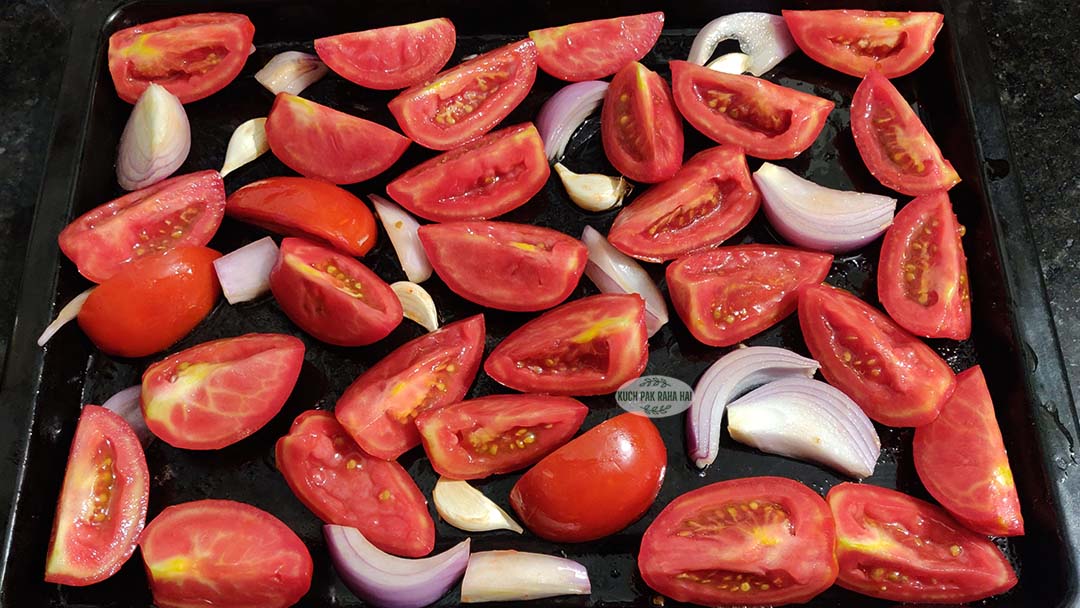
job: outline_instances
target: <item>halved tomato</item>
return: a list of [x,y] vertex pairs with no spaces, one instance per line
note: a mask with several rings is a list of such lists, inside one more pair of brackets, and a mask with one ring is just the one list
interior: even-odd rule
[[769,160],[793,158],[812,145],[824,126],[827,117],[835,105],[832,101],[751,76],[727,74],[685,61],[671,61],[674,101],[683,117],[702,133],[714,141],[742,146],[748,155]]
[[446,17],[402,25],[386,27],[316,39],[313,46],[319,57],[334,72],[360,86],[380,90],[400,89],[423,83],[438,72],[448,61],[455,47],[456,35],[453,23]]
[[994,544],[985,538],[967,530],[939,507],[893,490],[863,484],[841,483],[831,489],[826,497],[835,521],[837,534],[836,553],[839,564],[838,586],[873,597],[896,601],[957,604],[975,601],[1007,591],[1017,583],[1016,573]]
[[288,434],[276,443],[276,464],[289,486],[300,501],[325,522],[359,529],[369,541],[384,551],[406,557],[420,557],[430,553],[434,546],[435,526],[423,495],[406,470],[396,462],[383,460],[369,455],[357,446],[331,412],[312,410],[302,413],[294,422]]
[[833,584],[839,568],[833,550],[836,533],[829,507],[817,493],[796,481],[778,477],[750,477],[710,484],[682,495],[666,506],[644,533],[637,564],[649,588],[675,600],[708,606],[729,605],[774,606],[807,602]]
[[953,212],[947,192],[940,192],[916,198],[903,207],[886,233],[881,248],[877,282],[878,296],[884,308],[900,326],[919,336],[933,338],[967,339],[971,333],[971,312],[966,260],[961,241],[964,231]]
[[181,247],[164,253],[145,256],[126,265],[111,278],[95,288],[86,300],[77,317],[79,325],[96,346],[108,354],[126,357],[142,357],[164,350],[184,337],[211,312],[221,292],[212,262],[220,256],[219,252],[203,247]]
[[377,123],[344,113],[288,93],[278,93],[265,124],[268,143],[275,156],[290,168],[307,177],[318,178],[337,184],[351,184],[367,180],[382,173],[398,160],[411,143],[409,139]]
[[345,253],[355,256],[363,256],[375,245],[376,230],[373,216],[362,200],[340,188],[321,180],[295,177],[272,177],[245,185],[228,197],[225,212],[229,216],[279,234],[304,237],[324,241]]
[[363,346],[384,338],[402,321],[403,313],[400,301],[388,285],[372,271],[355,259],[339,252],[300,238],[287,238],[282,241],[277,262],[270,274],[270,288],[282,311],[303,330],[324,342],[341,346]]
[[476,139],[489,131],[504,119],[527,95],[536,78],[536,47],[531,40],[525,39],[480,55],[441,73],[427,83],[407,89],[389,102],[389,107],[404,132],[413,140],[426,147],[438,150],[447,150]]
[[1016,536],[1024,534],[1024,525],[1013,477],[990,395],[981,368],[975,366],[957,375],[957,385],[952,397],[946,401],[937,420],[916,429],[913,444],[914,462],[920,478],[931,495],[955,517],[972,531],[991,536]]
[[927,345],[897,325],[884,314],[844,290],[822,284],[802,288],[798,298],[798,314],[803,336],[812,357],[820,362],[822,375],[832,384],[852,398],[873,420],[888,426],[917,427],[932,422],[955,387],[955,377],[948,364]]
[[435,272],[454,292],[468,300],[490,308],[513,311],[534,311],[547,309],[564,301],[576,287],[588,260],[588,250],[582,242],[557,231],[544,227],[502,222],[473,221],[426,225],[419,228],[419,238]]
[[893,85],[878,70],[871,70],[854,93],[850,113],[851,126],[855,142],[862,158],[870,172],[885,186],[907,195],[914,196],[948,190],[961,180],[951,164],[947,161],[919,118]]
[[96,405],[86,405],[82,411],[72,444],[54,519],[45,572],[46,582],[77,586],[90,585],[112,576],[132,555],[145,522],[148,502],[149,474],[143,450],[133,430],[119,415]]
[[448,325],[404,344],[359,376],[348,388],[335,405],[335,416],[358,444],[368,453],[387,460],[393,460],[422,441],[413,420],[422,412],[437,409],[459,401],[465,396],[478,371],[485,341],[484,316],[477,315]]
[[296,384],[304,358],[305,345],[295,337],[279,334],[249,334],[202,343],[174,354],[148,367],[142,377],[141,405],[147,426],[153,434],[174,447],[199,450],[218,449],[239,441],[261,428],[281,410]]
[[601,130],[603,147],[607,158],[617,170],[631,180],[649,183],[659,182],[674,176],[682,163],[684,144],[682,124],[675,107],[669,87],[662,77],[635,61],[627,64],[616,73],[605,95],[601,113]]
[[644,14],[583,22],[531,31],[529,35],[536,45],[538,55],[537,60],[540,68],[549,74],[563,80],[574,82],[599,79],[614,74],[627,64],[642,59],[656,43],[663,27],[664,19],[663,11]]
[[313,570],[312,559],[302,540],[276,517],[251,505],[228,500],[201,500],[166,507],[146,528],[139,542],[155,605],[159,608],[184,608],[207,605],[225,607],[258,606],[262,608],[286,608],[294,604],[309,591]]
[[589,409],[577,400],[568,397],[544,395],[514,394],[510,395],[492,395],[459,403],[424,413],[415,420],[423,442],[424,448],[436,473],[453,479],[477,479],[518,470],[530,466],[570,439],[584,421]]
[[760,206],[760,195],[751,178],[743,151],[736,146],[720,146],[697,153],[670,179],[649,189],[616,216],[608,237],[613,246],[626,254],[645,261],[660,262],[719,245],[748,224]]
[[428,160],[404,173],[387,185],[387,193],[405,208],[423,218],[440,222],[471,219],[487,219],[501,215],[524,204],[544,187],[550,174],[550,170],[540,135],[531,123],[524,123],[497,131]]
[[528,322],[505,338],[491,353],[484,365],[485,372],[499,383],[518,391],[570,395],[595,395],[611,393],[625,382],[640,375],[647,364],[648,346],[644,313],[644,301],[636,294],[606,294],[587,297],[557,307]]
[[753,244],[719,248],[681,258],[666,268],[666,281],[675,309],[692,334],[701,342],[714,346],[728,346],[746,339],[772,326],[796,310],[799,287],[822,282],[828,273],[833,259],[832,255],[783,247]]
[[217,230],[224,214],[226,201],[223,180],[217,171],[209,170],[170,178],[148,187],[135,191],[95,208],[79,217],[61,231],[58,240],[62,252],[76,264],[80,273],[92,282],[100,283],[114,276],[124,264],[151,253],[158,253],[182,247],[201,246],[209,242]]
[[826,66],[853,76],[862,77],[875,67],[887,78],[896,78],[910,73],[925,63],[934,52],[934,41],[942,26],[944,15],[932,12],[890,12],[855,10],[783,10],[783,15],[789,30],[796,43],[811,58]]
[[240,73],[249,55],[255,29],[246,15],[230,13],[200,13],[169,18],[131,27],[116,32],[109,37],[108,65],[118,96],[130,103],[134,103],[151,82],[163,86],[184,104],[202,99],[222,89]]

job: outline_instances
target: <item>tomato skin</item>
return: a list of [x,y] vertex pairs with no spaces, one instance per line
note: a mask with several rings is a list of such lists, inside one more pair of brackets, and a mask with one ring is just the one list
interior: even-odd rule
[[837,534],[836,553],[840,568],[837,584],[849,590],[881,599],[922,603],[967,603],[1002,593],[1015,586],[1018,580],[1012,567],[992,542],[966,529],[939,507],[893,490],[863,484],[841,483],[830,490],[826,498],[835,518]]
[[392,461],[422,441],[413,419],[423,412],[441,408],[463,399],[479,370],[486,335],[483,315],[477,315],[447,325],[436,331],[419,337],[399,347],[354,380],[335,405],[335,416],[356,442],[370,455]]
[[743,152],[739,147],[725,145],[705,150],[692,157],[673,177],[649,189],[618,214],[608,236],[609,242],[623,253],[645,261],[660,262],[717,246],[746,226],[759,209],[761,197],[751,178]]
[[210,241],[220,225],[225,209],[225,190],[221,175],[216,171],[210,170],[174,177],[128,194],[95,208],[79,217],[61,231],[58,239],[60,248],[77,266],[82,275],[93,282],[100,283],[114,276],[122,266],[148,253],[167,251],[180,247],[205,245]]
[[490,308],[513,311],[534,311],[547,309],[566,300],[577,285],[588,260],[588,250],[582,242],[552,229],[536,226],[503,222],[472,221],[432,224],[420,227],[419,237],[433,269],[452,291],[468,300]]
[[529,36],[536,43],[539,67],[549,74],[562,80],[573,82],[599,79],[614,74],[626,64],[641,60],[657,42],[664,23],[664,12],[655,12],[645,14],[589,21],[530,31]]
[[[526,394],[492,395],[458,403],[436,410],[426,411],[415,420],[422,438],[424,447],[434,470],[445,478],[471,480],[514,471],[530,466],[569,440],[579,428],[588,412],[588,408],[580,402],[569,397]],[[490,453],[493,446],[497,452]]]
[[448,18],[438,18],[402,25],[385,27],[321,38],[314,41],[315,50],[321,60],[334,72],[357,85],[376,90],[390,90],[406,88],[424,82],[437,73],[448,61],[455,47],[456,35],[453,23]]
[[[145,524],[149,491],[149,474],[143,450],[135,433],[119,415],[97,405],[85,405],[82,411],[70,451],[55,515],[45,571],[45,582],[74,586],[83,586],[102,581],[116,573],[133,553]],[[107,486],[108,501],[102,506],[94,499],[103,492],[101,485]],[[105,472],[112,473],[111,483],[101,484]],[[94,518],[103,506],[105,518],[98,523]]]
[[366,538],[383,551],[406,557],[420,557],[432,552],[435,539],[435,526],[426,506],[426,500],[414,481],[400,464],[370,456],[357,446],[331,412],[310,410],[299,415],[286,436],[278,440],[275,451],[277,467],[298,499],[324,522],[358,528]]
[[601,113],[601,131],[603,147],[607,158],[617,170],[631,180],[648,183],[662,182],[676,174],[682,162],[684,146],[682,123],[676,110],[670,89],[662,77],[636,61],[627,64],[616,73],[605,95]]
[[99,349],[108,354],[124,357],[142,357],[164,350],[184,337],[211,312],[221,293],[212,262],[220,256],[219,252],[203,247],[182,247],[161,254],[146,256],[127,264],[111,278],[95,288],[84,304],[77,317],[80,327]]
[[143,91],[153,82],[164,87],[184,104],[203,99],[224,88],[239,74],[247,59],[255,31],[254,26],[246,15],[231,13],[200,13],[164,19],[119,30],[109,37],[108,67],[118,94],[124,101],[134,104]]
[[935,421],[916,429],[913,444],[914,462],[920,478],[929,492],[952,515],[969,529],[990,536],[1018,536],[1024,534],[1024,525],[1016,489],[1001,433],[995,415],[994,408],[981,368],[977,365],[957,375],[956,389]]
[[524,123],[496,131],[430,159],[407,171],[387,185],[387,193],[398,203],[419,217],[438,222],[492,218],[508,212],[526,203],[544,187],[550,174],[550,170],[540,135],[532,123]]
[[[798,482],[781,477],[750,477],[714,483],[683,494],[665,507],[645,532],[638,558],[638,565],[646,584],[655,591],[678,601],[704,605],[782,605],[807,602],[833,584],[837,577],[838,565],[833,551],[836,534],[832,516],[826,502],[815,492]],[[718,580],[719,576],[744,582],[729,586]]]
[[626,413],[605,421],[551,453],[524,474],[510,492],[511,505],[529,530],[542,538],[556,542],[585,542],[613,534],[626,527],[646,512],[655,500],[666,472],[667,455],[665,445],[654,424],[644,416]]
[[714,249],[680,258],[666,268],[666,278],[669,292],[676,311],[695,338],[710,346],[731,346],[772,326],[795,311],[800,287],[822,282],[830,271],[833,255],[784,247],[764,245],[739,245]]

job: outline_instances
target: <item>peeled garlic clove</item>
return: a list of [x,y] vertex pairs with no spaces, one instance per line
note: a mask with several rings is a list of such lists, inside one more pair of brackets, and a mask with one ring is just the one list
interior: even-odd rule
[[258,158],[269,150],[269,146],[265,129],[266,117],[261,117],[246,121],[236,128],[229,141],[223,166],[220,172],[222,177],[242,166]]
[[132,191],[150,186],[166,178],[173,173],[184,163],[190,151],[191,139],[190,127],[187,115],[179,99],[162,86],[151,83],[138,99],[121,135],[116,165],[116,173],[119,185],[125,190]]
[[588,211],[604,211],[619,206],[626,195],[631,191],[632,187],[622,176],[616,178],[598,174],[577,174],[570,170],[560,163],[556,163],[554,167],[572,201],[580,207]]
[[316,55],[294,51],[287,51],[274,56],[266,65],[255,74],[255,79],[274,95],[284,92],[294,95],[298,95],[309,86],[319,80],[328,73],[329,69]]
[[400,281],[389,285],[401,302],[404,317],[414,321],[430,331],[435,331],[439,326],[437,311],[431,296],[420,285],[407,281]]
[[465,481],[448,479],[441,476],[433,489],[433,500],[437,511],[441,518],[451,525],[465,531],[475,532],[505,529],[521,534],[524,530],[505,511],[479,491]]
[[740,75],[749,72],[752,64],[752,58],[748,55],[738,52],[733,52],[721,56],[706,65],[707,68],[720,72],[731,74]]

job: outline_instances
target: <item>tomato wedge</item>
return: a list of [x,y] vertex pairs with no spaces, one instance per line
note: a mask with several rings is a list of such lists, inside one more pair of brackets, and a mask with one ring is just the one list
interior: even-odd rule
[[603,147],[607,158],[617,170],[631,180],[648,183],[656,183],[672,177],[678,170],[682,162],[684,143],[682,125],[674,105],[669,87],[662,77],[635,61],[625,65],[615,75],[605,95],[601,113],[601,130]]
[[836,553],[840,568],[837,583],[844,588],[881,599],[922,603],[962,603],[971,602],[1007,591],[1017,583],[1017,577],[1009,563],[989,540],[965,529],[941,508],[893,490],[861,484],[841,483],[830,490],[826,498],[835,519],[837,535]]
[[70,452],[54,520],[45,571],[46,582],[76,586],[85,586],[104,580],[117,572],[133,553],[146,519],[149,488],[149,474],[143,450],[135,433],[119,415],[96,405],[86,405],[82,410]]
[[358,85],[376,90],[391,90],[404,88],[423,83],[438,72],[448,61],[455,47],[456,35],[453,23],[448,18],[438,18],[419,22],[362,31],[321,38],[314,41],[315,51],[323,62],[337,74]]
[[887,316],[845,291],[823,284],[803,288],[798,297],[799,321],[809,352],[822,366],[821,371],[826,380],[851,397],[873,420],[888,426],[917,427],[932,422],[938,415],[944,402],[954,390],[955,378],[948,364],[928,346],[891,321]]
[[760,207],[760,195],[752,180],[742,150],[734,146],[720,146],[697,153],[670,179],[649,189],[618,214],[608,236],[610,242],[621,251],[633,257],[647,261],[659,262],[676,258],[689,253],[717,246],[746,226]]
[[302,413],[294,422],[288,434],[276,443],[276,464],[289,486],[300,501],[326,523],[358,528],[366,538],[383,551],[406,557],[420,557],[430,553],[434,546],[435,526],[427,508],[425,498],[406,470],[396,462],[383,460],[369,455],[357,446],[331,412],[312,410]]
[[282,241],[277,262],[270,274],[270,288],[282,311],[302,329],[323,342],[341,346],[363,346],[384,338],[402,321],[403,313],[399,299],[385,282],[360,262],[339,252],[300,238],[287,238]]
[[290,168],[307,177],[318,178],[336,184],[352,184],[370,179],[384,172],[398,160],[411,143],[409,139],[377,123],[344,113],[288,93],[278,93],[265,124],[268,144],[275,156]]
[[159,608],[188,608],[195,606],[286,608],[294,604],[309,591],[314,565],[305,544],[286,525],[269,513],[248,504],[226,500],[201,500],[167,507],[147,526],[139,541],[155,605]]
[[204,450],[224,447],[249,436],[270,421],[282,408],[297,382],[304,358],[305,345],[295,337],[278,334],[248,334],[242,336],[211,341],[183,350],[149,366],[142,376],[141,404],[147,426],[156,436],[174,447]]
[[530,466],[571,438],[581,425],[589,409],[577,400],[568,397],[544,395],[515,394],[511,395],[492,395],[425,412],[415,420],[432,466],[440,475],[454,479],[477,479],[518,470]]
[[751,337],[775,324],[796,310],[799,287],[823,282],[831,267],[833,255],[768,245],[740,245],[720,248],[681,258],[667,267],[666,274],[668,289],[677,312],[695,338],[710,346],[729,346]]
[[491,130],[525,99],[536,78],[536,48],[532,40],[526,39],[491,51],[469,60],[439,74],[427,83],[407,89],[389,102],[389,107],[404,132],[414,141],[426,147],[438,150],[447,150],[476,139]]
[[822,130],[828,115],[836,105],[831,101],[751,76],[727,74],[685,61],[671,61],[674,101],[683,117],[704,135],[717,142],[741,146],[748,155],[769,160],[793,158],[811,146]]
[[855,10],[783,10],[783,15],[791,35],[802,51],[820,64],[853,76],[862,77],[876,67],[886,78],[895,78],[911,73],[925,63],[934,52],[934,41],[943,24],[944,15],[932,12],[890,12]]
[[710,606],[727,605],[774,606],[807,602],[833,584],[839,568],[832,550],[836,534],[828,504],[816,493],[799,482],[779,477],[750,477],[710,484],[682,495],[666,506],[644,533],[638,557],[639,568],[646,584],[655,591],[678,601]]
[[201,246],[209,242],[219,227],[225,210],[225,188],[218,171],[208,170],[167,179],[151,186],[135,191],[95,208],[79,217],[61,231],[58,241],[62,252],[76,264],[80,273],[93,282],[100,283],[112,277],[127,263],[151,253],[158,253],[182,247]]
[[903,207],[886,233],[881,248],[877,282],[878,296],[883,306],[897,324],[916,335],[933,338],[967,339],[971,333],[971,312],[966,260],[961,241],[964,231],[953,212],[948,195],[943,192],[918,197]]
[[369,454],[388,460],[393,460],[422,441],[414,422],[415,418],[425,411],[438,409],[459,401],[464,397],[478,372],[486,335],[483,315],[477,315],[448,325],[404,344],[359,376],[348,388],[335,405],[335,414],[338,420],[358,444]]
[[536,43],[539,67],[552,76],[567,81],[575,82],[599,79],[614,74],[627,64],[642,59],[656,44],[664,24],[664,12],[655,12],[644,14],[583,22],[531,31],[528,36]]
[[376,230],[373,216],[361,199],[338,187],[320,180],[295,177],[272,177],[245,185],[228,197],[225,212],[228,216],[260,227],[275,233],[324,241],[342,252],[358,257],[366,254],[375,244]]
[[570,395],[595,395],[611,393],[625,382],[640,375],[647,364],[648,349],[643,300],[635,294],[608,294],[586,297],[557,307],[528,322],[505,338],[491,353],[484,365],[485,372],[499,383],[518,391]]
[[119,30],[109,37],[108,67],[118,94],[124,101],[134,104],[151,82],[161,85],[185,104],[205,98],[227,86],[240,72],[248,57],[255,30],[254,26],[246,15],[231,13],[200,13],[164,19]]
[[522,205],[539,192],[546,183],[550,173],[543,142],[536,128],[529,122],[497,131],[424,162],[401,175],[387,185],[387,192],[392,198],[414,214],[429,220],[441,222],[472,219],[487,219],[501,215]]
[[544,227],[502,222],[475,221],[425,225],[419,229],[419,237],[429,260],[438,276],[457,294],[468,300],[490,308],[513,311],[534,311],[547,309],[564,301],[576,287],[588,260],[588,250],[583,243],[560,232]]
[[964,525],[977,533],[994,536],[1018,536],[1025,532],[1016,489],[1001,433],[995,417],[994,408],[981,367],[975,366],[957,375],[957,385],[952,397],[946,401],[938,418],[933,422],[916,429],[913,446],[914,462],[920,478],[932,496]]
[[851,127],[858,150],[869,171],[885,186],[901,193],[914,196],[947,190],[962,180],[951,165],[943,156],[939,148],[916,114],[892,84],[878,70],[871,70],[856,90],[851,103]]

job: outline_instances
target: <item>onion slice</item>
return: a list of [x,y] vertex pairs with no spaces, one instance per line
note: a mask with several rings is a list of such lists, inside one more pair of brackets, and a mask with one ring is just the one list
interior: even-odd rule
[[649,275],[638,262],[614,248],[603,235],[590,226],[586,226],[583,232],[582,239],[588,249],[588,261],[584,272],[603,293],[636,293],[644,299],[646,306],[646,325],[649,338],[658,332],[669,320],[667,305],[660,291]]
[[358,598],[379,608],[419,608],[434,603],[456,584],[469,562],[470,539],[467,539],[438,555],[419,559],[402,558],[385,553],[375,547],[357,529],[336,525],[324,525],[324,533],[334,567],[344,583]]
[[893,221],[897,200],[888,196],[830,189],[811,182],[782,167],[766,162],[752,176],[761,193],[766,216],[771,225],[787,240],[800,247],[836,253],[848,252],[859,248],[874,240],[886,231]]
[[432,298],[424,288],[417,284],[407,281],[400,281],[389,285],[400,301],[403,311],[403,316],[419,324],[430,332],[436,331],[439,327],[439,321],[436,307]]
[[751,58],[749,70],[755,76],[762,76],[785,58],[793,53],[797,47],[782,16],[758,12],[741,12],[722,16],[710,22],[700,30],[694,40],[687,60],[702,66],[706,64],[720,42],[733,39],[738,41],[740,49]]
[[49,324],[38,338],[37,343],[40,346],[44,346],[55,334],[61,328],[69,322],[77,317],[82,307],[91,293],[97,287],[91,287],[76,296],[61,309],[54,320]]
[[818,362],[782,348],[767,346],[753,346],[734,350],[722,357],[706,370],[695,386],[687,419],[688,451],[696,466],[703,469],[713,463],[718,455],[722,421],[727,404],[753,388],[789,377],[800,377],[811,378],[821,366]]
[[545,152],[549,161],[561,160],[567,145],[573,134],[586,118],[600,107],[609,84],[603,81],[582,81],[565,86],[545,102],[541,108],[535,124],[545,144]]
[[402,268],[409,280],[414,283],[422,283],[432,275],[432,267],[418,237],[419,222],[398,205],[378,195],[372,193],[369,197],[384,228],[387,233]]
[[850,476],[861,479],[872,475],[880,452],[880,440],[871,421],[858,405],[837,388],[813,379],[792,377],[781,379],[750,392],[727,407],[728,429],[733,439],[765,452],[819,463]]
[[456,480],[440,477],[432,492],[433,502],[440,517],[452,526],[465,531],[476,532],[506,529],[522,534],[524,529],[518,524],[501,508],[477,489],[464,480]]
[[571,560],[554,556],[510,550],[476,552],[470,556],[461,587],[461,603],[470,603],[540,599],[563,595],[587,595],[591,593],[591,586],[585,566]]
[[269,150],[269,146],[265,129],[266,117],[261,117],[246,121],[236,128],[229,140],[223,166],[220,173],[223,178],[236,169],[255,160]]
[[141,384],[126,388],[115,394],[103,403],[102,407],[114,412],[124,419],[132,429],[144,447],[151,443],[155,437],[146,424],[141,407]]
[[298,95],[309,86],[319,80],[328,73],[329,69],[316,55],[295,51],[287,51],[276,55],[261,69],[255,75],[255,79],[274,95],[283,92],[293,95]]
[[278,248],[271,237],[265,237],[235,250],[217,259],[213,262],[218,279],[225,297],[231,305],[252,300],[268,292],[270,273],[278,257]]
[[191,145],[191,132],[187,115],[179,99],[162,86],[151,83],[138,99],[121,135],[116,165],[116,173],[119,185],[125,190],[132,191],[150,186],[172,175],[187,159]]

